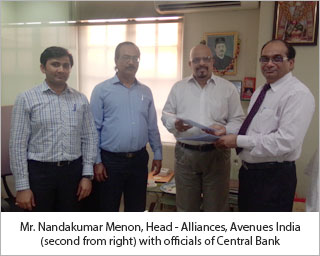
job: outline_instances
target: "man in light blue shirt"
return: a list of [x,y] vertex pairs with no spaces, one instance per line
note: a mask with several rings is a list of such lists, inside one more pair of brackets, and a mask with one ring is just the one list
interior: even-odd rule
[[146,150],[146,144],[149,142],[154,153],[154,158],[152,164],[152,168],[156,174],[160,172],[162,160],[162,147],[158,130],[156,113],[152,94],[150,89],[138,81],[135,76],[139,66],[140,54],[139,48],[131,42],[123,42],[118,45],[115,52],[116,73],[114,77],[107,80],[97,85],[92,93],[90,104],[99,136],[99,150],[98,155],[94,169],[98,198],[100,211],[119,211],[120,201],[123,193],[124,199],[125,211],[144,211],[146,204],[146,191],[148,171],[147,167],[149,156]]

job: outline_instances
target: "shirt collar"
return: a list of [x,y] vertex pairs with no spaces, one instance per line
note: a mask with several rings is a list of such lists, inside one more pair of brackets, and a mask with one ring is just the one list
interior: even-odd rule
[[[116,73],[113,78],[111,80],[112,84],[119,84],[124,86],[119,79]],[[135,80],[132,86],[138,85],[142,85],[135,77]]]
[[[42,84],[41,85],[41,91],[45,92],[46,91],[50,91],[54,93],[55,93],[49,86],[45,80],[44,80]],[[72,92],[71,88],[67,85],[65,89],[62,93],[69,92],[71,93]]]
[[284,82],[292,77],[292,72],[290,72],[288,73],[281,78],[276,81],[277,82],[271,83],[270,82],[271,89],[274,91],[278,90],[280,87],[280,85],[284,83]]

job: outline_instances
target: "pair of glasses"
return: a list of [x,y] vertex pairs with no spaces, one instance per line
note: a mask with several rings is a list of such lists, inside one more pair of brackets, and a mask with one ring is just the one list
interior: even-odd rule
[[260,62],[265,64],[268,63],[269,63],[270,59],[272,63],[281,63],[285,60],[289,60],[288,59],[287,57],[284,57],[280,55],[275,55],[277,56],[269,57],[265,56],[261,56],[259,60]]
[[137,63],[139,63],[140,59],[140,58],[136,56],[124,55],[120,57],[122,58],[121,59],[127,62],[130,60],[132,60],[132,62]]
[[192,63],[197,64],[198,64],[202,61],[201,60],[205,63],[210,63],[212,59],[212,57],[210,56],[206,56],[208,57],[197,57],[193,59],[192,58]]

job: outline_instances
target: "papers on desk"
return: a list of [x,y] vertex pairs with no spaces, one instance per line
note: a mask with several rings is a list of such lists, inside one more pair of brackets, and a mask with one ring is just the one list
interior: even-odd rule
[[212,142],[217,141],[220,137],[221,136],[217,136],[209,134],[199,134],[201,135],[196,135],[188,137],[180,137],[176,139],[179,140],[186,140],[197,141]]
[[173,180],[160,186],[160,190],[166,193],[172,194],[176,194],[176,186],[174,178]]
[[172,170],[171,172],[167,174],[169,175],[163,176],[159,175],[160,173],[158,175],[154,175],[153,176],[154,172],[149,172],[148,177],[148,182],[152,180],[156,183],[164,183],[168,182],[173,178],[174,174],[174,173]]

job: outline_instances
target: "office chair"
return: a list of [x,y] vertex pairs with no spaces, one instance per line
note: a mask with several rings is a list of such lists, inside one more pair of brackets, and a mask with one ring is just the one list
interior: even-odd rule
[[10,168],[9,151],[9,147],[10,127],[12,110],[13,106],[2,106],[1,109],[1,177],[4,188],[7,195],[6,199],[1,196],[1,211],[23,211],[19,208],[15,205],[15,197],[11,191],[7,182],[7,177],[12,175]]

